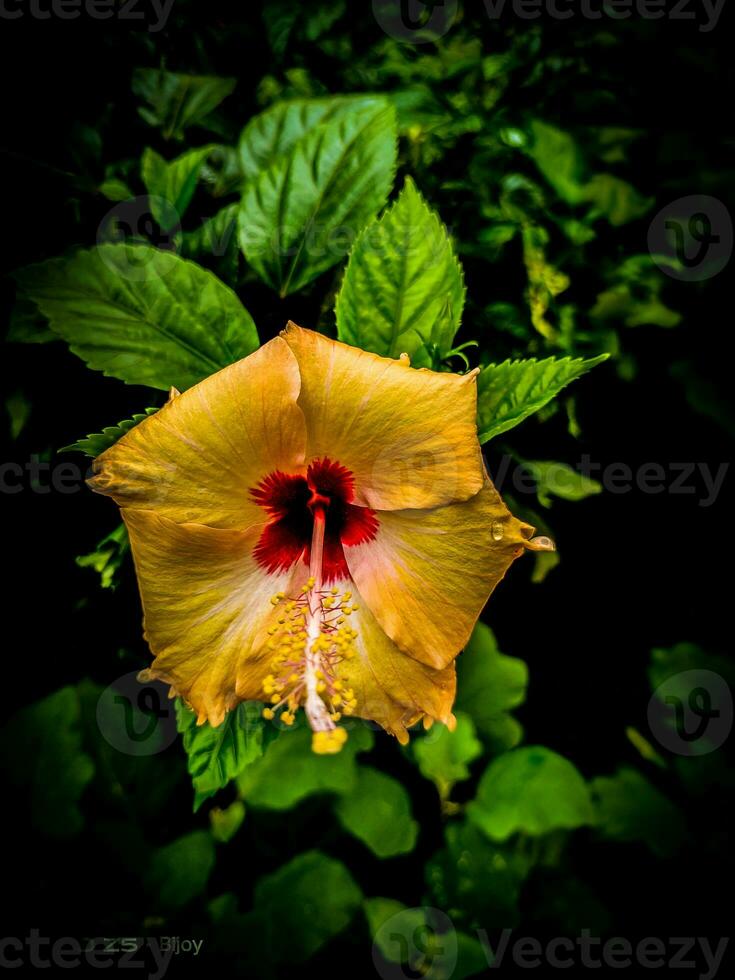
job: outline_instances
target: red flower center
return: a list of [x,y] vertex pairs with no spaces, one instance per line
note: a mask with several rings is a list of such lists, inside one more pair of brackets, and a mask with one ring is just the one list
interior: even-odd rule
[[257,503],[265,509],[271,519],[263,531],[254,552],[257,561],[270,572],[286,571],[301,559],[309,563],[315,508],[323,509],[326,521],[322,573],[324,583],[350,577],[343,548],[374,540],[379,524],[372,509],[354,505],[354,478],[352,472],[337,462],[325,458],[310,463],[306,476],[287,474],[277,470],[264,478],[250,493]]

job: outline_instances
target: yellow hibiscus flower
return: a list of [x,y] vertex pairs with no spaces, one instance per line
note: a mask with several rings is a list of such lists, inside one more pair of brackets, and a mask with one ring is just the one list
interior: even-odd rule
[[245,699],[265,701],[264,715],[290,724],[301,706],[313,730],[313,748],[320,752],[337,752],[348,735],[338,721],[350,714],[375,721],[405,743],[408,728],[421,718],[453,725],[456,656],[465,644],[487,598],[534,531],[511,516],[486,474],[476,433],[476,377],[412,369],[406,356],[394,361],[341,344],[290,323],[281,336],[170,401],[97,458],[91,486],[119,503],[130,538],[143,605],[145,636],[155,657],[141,679],[162,679],[196,711],[199,723],[221,724],[227,712]]

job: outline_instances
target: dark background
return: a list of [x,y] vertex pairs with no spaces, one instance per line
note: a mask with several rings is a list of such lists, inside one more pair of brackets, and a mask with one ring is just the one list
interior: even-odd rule
[[[701,507],[702,486],[692,495],[607,492],[577,503],[555,501],[552,523],[563,561],[541,586],[530,583],[531,563],[520,563],[495,596],[487,615],[503,650],[528,661],[531,677],[528,701],[518,713],[529,743],[544,743],[569,757],[589,778],[639,758],[623,733],[628,724],[645,732],[649,688],[645,670],[651,649],[690,639],[712,653],[732,654],[731,473],[714,505]],[[0,20],[2,91],[2,272],[91,243],[109,203],[78,189],[68,175],[78,173],[78,124],[100,129],[107,160],[134,157],[156,137],[136,115],[129,74],[137,64],[238,77],[222,121],[234,140],[241,125],[260,108],[255,95],[262,75],[282,73],[264,41],[259,6],[177,1],[167,29],[155,35],[119,22]],[[666,283],[670,305],[684,315],[679,328],[644,327],[626,333],[625,346],[638,364],[634,379],[622,381],[611,361],[576,384],[581,437],[574,441],[561,414],[542,424],[531,419],[514,436],[513,448],[526,458],[559,458],[574,464],[584,452],[600,463],[708,463],[713,470],[732,458],[731,358],[731,272],[731,266],[704,284]],[[75,485],[73,492],[40,491],[26,475],[21,493],[3,495],[4,612],[3,716],[85,675],[101,683],[144,662],[134,575],[128,566],[116,592],[96,590],[91,574],[73,563],[115,525],[110,503]],[[644,130],[631,163],[637,188],[663,202],[689,193],[710,193],[732,207],[731,44],[727,9],[714,32],[702,33],[691,23],[625,21],[607,27],[625,41],[591,58],[592,76],[563,75],[546,94],[546,116],[568,127],[600,122],[599,89],[607,93],[604,122]],[[638,844],[625,848],[575,839],[573,857],[623,936],[726,935],[732,919],[727,896],[732,872],[725,801],[716,787],[703,798],[687,799],[668,774],[653,774],[662,789],[685,808],[690,833],[680,857],[661,863]],[[8,795],[3,805],[13,874],[5,883],[7,934],[24,935],[32,925],[52,935],[137,934],[144,910],[129,852],[91,827],[71,843],[48,842],[30,832],[26,817]],[[151,404],[151,393],[95,374],[59,345],[5,345],[0,356],[3,393],[21,391],[33,408],[18,441],[10,441],[6,420],[1,421],[2,461],[28,462]],[[310,800],[292,814],[249,817],[211,894],[238,884],[244,899],[256,873],[304,847],[317,846],[345,860],[367,894],[392,894],[410,905],[422,903],[422,864],[441,843],[441,823],[428,818],[414,854],[379,865],[333,830],[321,800]],[[314,327],[321,314],[324,288],[280,300],[262,285],[253,284],[246,301],[265,341],[289,319]],[[151,839],[166,839],[191,823],[189,787],[179,779],[162,813],[146,827]],[[499,284],[515,273],[463,255],[469,294],[478,308],[496,298]],[[431,787],[380,738],[373,757],[412,788],[415,812],[432,810]],[[310,67],[330,92],[344,90],[341,63],[296,43],[286,59]],[[584,45],[594,26],[579,21],[543,24],[545,44],[562,57]],[[341,28],[362,53],[383,39],[366,4],[354,4]],[[701,414],[670,367],[687,362],[717,406],[709,415]],[[522,22],[489,26],[480,8],[465,15],[490,46],[502,32],[526,30]],[[430,200],[450,227],[463,220],[462,203],[440,187]],[[440,165],[445,179],[464,179],[467,158],[462,142]],[[340,939],[325,967],[367,941],[354,931]],[[521,87],[509,96],[520,113],[537,97]],[[2,314],[12,306],[13,283],[2,279]],[[198,934],[196,909],[176,932]],[[640,240],[646,222],[617,234]],[[548,928],[530,912],[525,930]],[[465,316],[464,335],[472,337],[471,305]],[[176,745],[163,757],[180,766]],[[493,443],[487,455],[492,469],[499,462]]]

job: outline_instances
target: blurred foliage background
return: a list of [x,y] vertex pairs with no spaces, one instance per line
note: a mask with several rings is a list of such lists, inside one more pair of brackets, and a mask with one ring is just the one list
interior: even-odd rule
[[[109,233],[109,212],[131,197],[179,194],[180,229],[159,212],[155,243],[194,258],[238,291],[265,342],[289,320],[335,335],[334,301],[345,269],[343,261],[290,291],[275,289],[243,256],[232,228],[247,156],[237,148],[247,122],[285,99],[382,92],[395,106],[400,141],[393,200],[408,176],[447,225],[468,292],[456,346],[472,366],[514,358],[612,355],[522,426],[488,445],[486,456],[504,494],[515,509],[558,542],[559,554],[520,561],[495,595],[459,664],[458,729],[418,734],[407,749],[363,725],[355,729],[343,754],[327,760],[309,755],[303,730],[265,745],[256,725],[227,788],[215,792],[201,774],[195,811],[185,748],[189,719],[179,711],[180,739],[164,723],[160,752],[135,756],[106,739],[118,707],[102,690],[146,663],[135,579],[109,505],[70,479],[66,492],[50,485],[49,464],[63,445],[162,403],[162,395],[91,372],[60,343],[44,343],[44,325],[8,276],[3,281],[3,459],[24,466],[20,492],[5,495],[6,617],[13,631],[5,650],[5,816],[19,865],[6,886],[8,934],[24,936],[33,925],[50,936],[182,936],[205,940],[197,963],[234,962],[258,976],[285,976],[306,960],[318,970],[349,963],[350,974],[390,976],[402,953],[379,927],[403,909],[441,908],[458,933],[457,962],[449,967],[430,944],[414,964],[457,979],[487,966],[476,930],[509,927],[527,935],[714,936],[727,934],[728,912],[716,887],[731,874],[728,746],[690,758],[657,742],[647,719],[652,692],[667,678],[695,668],[731,678],[726,479],[713,502],[697,468],[686,492],[671,492],[676,463],[706,464],[713,473],[730,460],[735,426],[728,345],[728,269],[691,282],[649,249],[649,229],[657,213],[682,197],[708,194],[728,207],[733,189],[732,140],[721,101],[733,74],[725,16],[710,33],[687,21],[489,18],[482,4],[464,3],[444,36],[409,44],[382,29],[370,4],[263,2],[243,6],[177,0],[160,32],[122,21],[20,19],[3,25],[4,274],[91,245]],[[564,492],[545,478],[551,461],[577,469],[584,455],[602,466],[661,464],[669,485],[660,494],[575,478]],[[395,928],[413,937],[424,913],[406,910]],[[520,486],[511,476],[529,460],[534,479]],[[463,369],[462,356],[437,366]],[[182,158],[178,177],[165,163]]]

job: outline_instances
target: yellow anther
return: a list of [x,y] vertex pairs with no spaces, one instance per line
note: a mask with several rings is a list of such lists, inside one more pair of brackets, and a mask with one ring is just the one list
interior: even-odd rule
[[335,587],[334,587],[330,590],[330,594],[333,596],[337,596],[339,593],[339,589]]
[[281,699],[280,695],[278,694],[273,694],[270,699],[271,703],[274,704],[278,704]]
[[337,680],[334,684],[333,687],[335,691],[341,691],[343,687],[343,685],[341,681]]
[[265,708],[262,712],[262,717],[267,720],[272,720],[275,716],[273,710],[269,708]]
[[348,591],[344,593],[342,597],[345,602],[349,601],[352,596],[352,592]]

